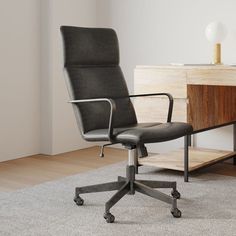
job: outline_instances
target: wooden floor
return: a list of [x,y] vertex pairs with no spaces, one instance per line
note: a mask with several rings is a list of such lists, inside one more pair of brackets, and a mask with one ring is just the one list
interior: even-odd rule
[[[62,178],[71,175],[98,168],[103,166],[122,161],[127,159],[127,151],[122,149],[108,148],[105,149],[105,157],[100,159],[99,154],[100,150],[98,146],[86,149],[80,150],[52,156],[42,155],[37,155],[4,162],[0,162],[0,191],[11,191],[22,188],[31,186],[48,181]],[[203,171],[236,177],[236,167],[228,163],[220,163],[206,169]]]
[[52,156],[44,155],[36,155],[8,161],[2,162],[0,164],[0,191],[11,191],[22,188],[35,185],[44,182],[61,178],[97,168],[114,163],[116,163],[127,159],[127,152],[126,150],[111,148],[105,148],[105,158],[99,158],[100,148],[98,147],[93,147],[91,148],[85,149],[61,154]]

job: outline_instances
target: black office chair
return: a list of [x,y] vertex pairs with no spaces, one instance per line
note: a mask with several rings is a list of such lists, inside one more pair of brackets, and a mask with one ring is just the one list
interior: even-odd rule
[[[86,28],[67,26],[62,26],[61,29],[64,41],[65,70],[67,74],[66,79],[67,85],[78,124],[84,139],[88,141],[107,141],[111,143],[121,143],[124,147],[128,149],[128,163],[126,171],[126,178],[118,176],[118,181],[108,183],[76,188],[74,201],[78,205],[83,205],[84,201],[79,195],[87,193],[118,190],[112,198],[106,203],[104,217],[108,223],[113,223],[115,218],[110,212],[110,208],[116,204],[125,194],[134,194],[136,190],[141,193],[168,203],[172,205],[171,212],[174,217],[181,217],[181,212],[177,207],[177,199],[181,197],[176,188],[176,182],[141,180],[136,180],[135,175],[137,164],[137,156],[147,156],[144,144],[168,141],[185,136],[185,157],[187,157],[188,149],[188,140],[187,136],[192,132],[192,126],[185,123],[175,122],[171,122],[173,99],[171,95],[167,93],[133,95],[129,95],[125,80],[119,64],[119,53],[118,40],[115,31],[111,29],[99,28]],[[142,96],[155,96],[164,95],[168,97],[170,102],[167,123],[137,123],[136,115],[130,98]],[[172,188],[171,196],[165,194],[154,189],[155,188]]]

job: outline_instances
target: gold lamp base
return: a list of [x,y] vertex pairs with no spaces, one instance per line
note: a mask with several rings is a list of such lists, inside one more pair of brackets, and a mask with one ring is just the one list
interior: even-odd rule
[[219,44],[215,44],[214,47],[214,51],[213,64],[220,65],[222,64],[221,59],[221,44],[217,43]]

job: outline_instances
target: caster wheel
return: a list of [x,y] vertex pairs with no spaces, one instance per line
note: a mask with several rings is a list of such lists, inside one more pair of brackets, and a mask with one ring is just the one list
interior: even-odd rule
[[79,196],[78,196],[74,198],[74,203],[75,201],[76,205],[80,206],[84,204],[84,200]]
[[107,223],[113,223],[115,219],[114,215],[113,215],[110,213],[105,213],[104,215],[104,219],[105,219]]
[[180,199],[181,195],[177,190],[172,190],[171,194],[174,198],[179,199]]
[[180,218],[182,214],[180,210],[178,208],[174,208],[176,209],[171,210],[171,212],[173,216],[173,217],[178,218]]

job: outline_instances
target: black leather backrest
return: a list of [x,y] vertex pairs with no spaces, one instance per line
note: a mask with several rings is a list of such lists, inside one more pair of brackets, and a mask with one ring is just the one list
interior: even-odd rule
[[[128,89],[122,72],[119,65],[119,53],[118,40],[115,31],[111,29],[97,28],[86,28],[66,26],[62,26],[61,29],[64,41],[65,67],[67,71],[69,79],[69,85],[71,97],[73,99],[104,98],[111,98],[115,99],[117,111],[116,112],[114,122],[114,127],[121,127],[137,123],[135,112],[132,104],[129,98],[121,99],[116,99],[116,98],[128,96]],[[85,133],[90,130],[108,128],[110,109],[109,105],[104,102],[102,103],[89,103],[77,105],[78,112],[76,113],[79,118],[80,127],[82,128],[82,133]]]

